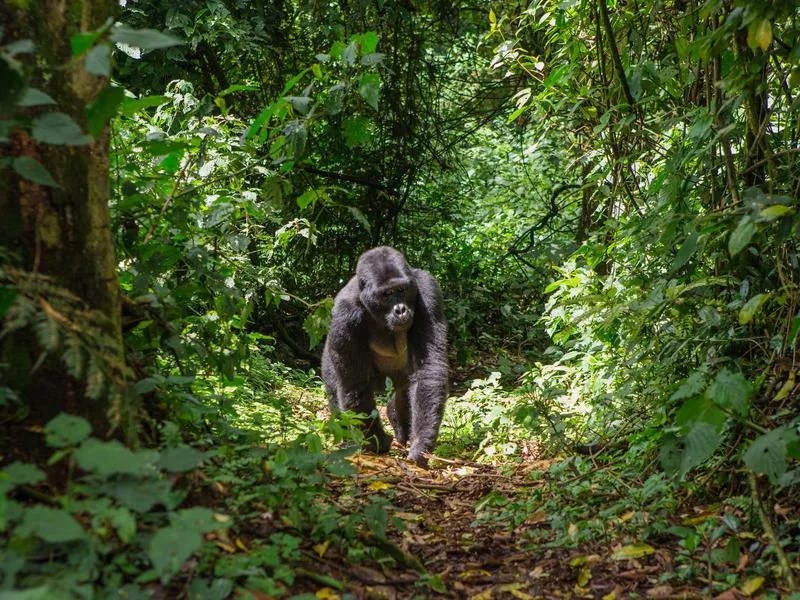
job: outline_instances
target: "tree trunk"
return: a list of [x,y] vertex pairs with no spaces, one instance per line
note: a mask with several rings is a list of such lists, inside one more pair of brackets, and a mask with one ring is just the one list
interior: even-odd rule
[[[109,133],[107,127],[94,141],[81,146],[41,144],[23,129],[12,132],[11,155],[35,158],[50,172],[60,188],[37,185],[8,170],[4,172],[5,183],[0,189],[0,211],[6,226],[0,225],[0,244],[21,258],[22,277],[33,283],[38,275],[50,276],[56,285],[76,296],[90,321],[81,322],[59,312],[42,288],[33,302],[60,325],[85,339],[92,335],[91,327],[101,330],[103,369],[106,379],[105,394],[86,393],[92,381],[79,382],[68,374],[58,351],[51,351],[46,361],[31,373],[20,392],[34,422],[44,423],[62,410],[87,417],[93,425],[95,435],[103,435],[119,425],[124,433],[130,431],[131,411],[124,394],[125,368],[121,329],[121,296],[116,270],[116,260],[109,216]],[[1,3],[0,22],[11,24],[2,42],[33,38],[36,55],[22,59],[30,75],[30,85],[48,93],[57,105],[25,109],[27,118],[52,110],[66,113],[87,132],[86,110],[109,81],[85,71],[83,60],[72,57],[70,38],[78,32],[99,29],[113,14],[117,3],[113,0],[43,0],[31,3]],[[14,365],[36,361],[43,352],[29,331],[21,330],[0,354]]]

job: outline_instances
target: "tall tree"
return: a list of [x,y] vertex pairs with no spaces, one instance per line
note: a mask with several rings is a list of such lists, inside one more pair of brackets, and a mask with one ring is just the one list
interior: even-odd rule
[[[11,48],[28,49],[29,45],[18,41],[32,37],[34,56],[20,57],[24,68],[7,61],[7,69],[25,72],[22,95],[12,99],[17,125],[11,132],[9,144],[2,145],[2,154],[11,155],[13,173],[6,172],[0,191],[0,213],[4,215],[0,233],[0,245],[18,261],[15,268],[7,268],[5,275],[18,290],[18,302],[27,301],[39,315],[7,338],[2,351],[10,379],[25,398],[35,420],[43,422],[62,410],[87,416],[98,433],[108,432],[112,425],[126,425],[128,410],[122,395],[125,368],[121,330],[120,290],[116,270],[116,259],[109,222],[108,127],[96,119],[89,137],[90,106],[96,110],[98,97],[109,90],[110,46],[92,33],[109,24],[117,3],[112,0],[44,0],[32,3],[3,3],[0,7],[0,20],[10,25],[3,41],[18,43]],[[28,373],[22,366],[44,360],[25,382],[12,376]],[[91,53],[81,49],[81,44],[92,49]]]

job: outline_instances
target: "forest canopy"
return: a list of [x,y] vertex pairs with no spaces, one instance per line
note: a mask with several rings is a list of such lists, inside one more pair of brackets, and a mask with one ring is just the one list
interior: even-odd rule
[[[800,385],[797,344],[800,333],[800,7],[792,0],[536,0],[528,2],[231,0],[8,0],[0,9],[0,600],[115,598],[694,598],[800,598]],[[409,366],[410,377],[377,377],[378,412],[339,411],[326,397],[321,359],[337,292],[354,276],[359,255],[378,245],[397,248],[424,287],[418,301],[442,302],[434,322],[444,380],[431,387],[413,330],[385,346]],[[392,422],[397,383],[447,398],[435,447],[413,463],[396,442],[387,455],[366,452],[371,424]],[[422,306],[404,286],[399,292],[422,323]]]

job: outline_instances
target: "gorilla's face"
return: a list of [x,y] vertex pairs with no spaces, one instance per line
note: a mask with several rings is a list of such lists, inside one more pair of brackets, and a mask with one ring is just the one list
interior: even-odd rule
[[402,254],[388,247],[379,247],[369,251],[360,258],[357,268],[361,302],[376,321],[395,333],[405,332],[412,326],[417,293],[417,287],[411,270]]

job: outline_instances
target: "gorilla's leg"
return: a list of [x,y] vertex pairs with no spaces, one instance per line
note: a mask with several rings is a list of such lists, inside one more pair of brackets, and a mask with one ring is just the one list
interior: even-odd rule
[[408,457],[421,466],[427,466],[427,459],[424,454],[432,451],[436,443],[443,414],[447,393],[447,382],[441,378],[439,373],[427,373],[421,371],[416,374],[409,393],[411,404],[411,446]]
[[409,392],[408,388],[395,389],[387,408],[387,415],[392,425],[397,441],[404,446],[407,444],[409,437],[410,419],[409,404]]
[[340,409],[344,411],[348,410],[358,413],[364,413],[368,415],[363,427],[365,449],[378,453],[387,453],[391,447],[392,437],[385,432],[381,424],[380,417],[377,412],[372,390],[367,387],[361,389],[349,390],[340,387],[337,393]]

